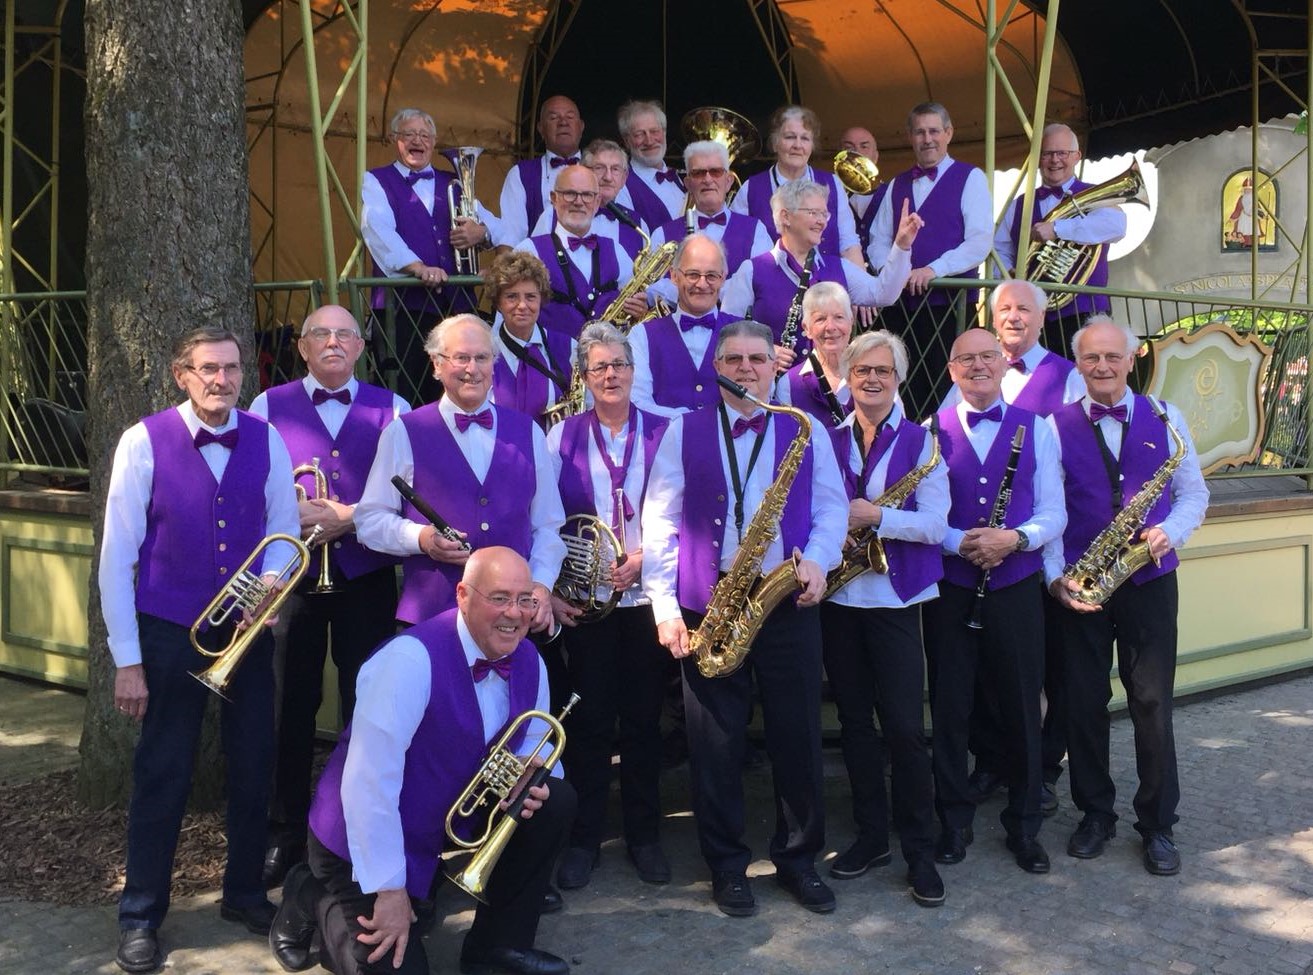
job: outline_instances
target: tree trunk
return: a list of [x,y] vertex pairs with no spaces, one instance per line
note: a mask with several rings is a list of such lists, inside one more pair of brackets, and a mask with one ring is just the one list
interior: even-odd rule
[[[86,136],[89,201],[87,260],[90,420],[88,435],[93,523],[97,541],[92,573],[98,572],[101,527],[113,452],[122,431],[144,416],[179,402],[180,393],[170,374],[171,351],[178,336],[202,324],[226,327],[250,339],[254,318],[249,239],[248,172],[244,124],[243,34],[239,4],[232,0],[86,0],[87,71]],[[113,706],[114,667],[109,654],[97,586],[92,584],[89,605],[89,693],[80,751],[79,799],[98,807],[124,803],[130,793],[132,752],[138,731]],[[220,761],[212,709],[197,766],[195,801],[212,806],[222,792]]]

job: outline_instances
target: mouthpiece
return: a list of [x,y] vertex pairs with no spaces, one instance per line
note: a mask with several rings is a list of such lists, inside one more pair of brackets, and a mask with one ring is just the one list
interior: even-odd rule
[[723,375],[717,375],[717,381],[721,386],[729,391],[736,396],[742,399],[755,400],[746,388]]

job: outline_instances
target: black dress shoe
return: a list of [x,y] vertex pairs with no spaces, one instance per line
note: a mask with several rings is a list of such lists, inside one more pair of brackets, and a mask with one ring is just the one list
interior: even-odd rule
[[926,907],[936,907],[942,905],[945,899],[945,889],[941,878],[931,858],[923,856],[913,861],[909,866],[907,879],[912,897],[917,904]]
[[978,804],[984,802],[996,793],[1004,784],[1003,776],[990,770],[977,767],[969,776],[968,783],[970,798]]
[[262,881],[265,889],[270,890],[283,884],[288,873],[295,865],[304,861],[306,854],[305,839],[297,841],[279,841],[270,845],[267,849],[262,871]]
[[302,863],[294,866],[288,873],[283,889],[282,901],[269,932],[269,944],[277,962],[286,972],[300,972],[313,967],[318,961],[318,953],[312,949],[316,930],[315,918],[306,914],[301,907],[300,894],[302,886],[312,875],[308,864]]
[[267,937],[271,929],[277,910],[271,902],[265,900],[257,904],[243,908],[232,907],[225,902],[220,901],[220,914],[223,919],[243,924],[251,933]]
[[144,928],[135,928],[121,930],[116,962],[122,970],[129,973],[152,973],[161,967],[162,959],[159,948],[157,933],[154,929]]
[[1056,814],[1060,805],[1056,790],[1056,783],[1043,782],[1042,787],[1040,808],[1042,815],[1047,818]]
[[1006,846],[1014,855],[1017,865],[1027,872],[1034,874],[1044,874],[1050,871],[1050,861],[1047,853],[1036,838],[1017,835],[1009,835],[1006,841]]
[[564,959],[544,951],[533,949],[494,948],[476,955],[462,952],[459,971],[465,975],[493,975],[497,973],[510,973],[514,975],[568,975],[571,967]]
[[972,827],[958,828],[946,828],[942,830],[936,843],[934,858],[935,862],[942,864],[956,864],[965,859],[966,849],[973,841],[974,837]]
[[600,859],[600,851],[595,849],[591,850],[577,847],[569,847],[564,853],[557,870],[556,883],[561,889],[570,890],[584,888],[589,882],[593,871]]
[[1144,866],[1149,873],[1159,876],[1172,876],[1179,873],[1181,865],[1179,853],[1170,834],[1162,831],[1150,831],[1143,836],[1144,854]]
[[1073,858],[1092,859],[1099,857],[1104,851],[1107,841],[1116,835],[1115,825],[1087,815],[1070,838],[1067,847],[1067,854]]
[[836,902],[834,893],[821,879],[813,867],[794,872],[783,872],[777,869],[775,877],[777,884],[790,893],[801,906],[815,913],[828,913],[835,910]]
[[543,896],[543,901],[540,909],[540,913],[545,914],[558,912],[562,910],[564,905],[563,899],[559,891],[549,885]]
[[892,855],[886,843],[882,845],[870,839],[860,837],[844,852],[838,856],[830,863],[829,872],[834,879],[853,879],[861,876],[873,867],[885,866],[891,862]]
[[671,869],[662,848],[659,843],[634,845],[628,848],[628,855],[640,879],[646,883],[660,885],[669,883],[671,879]]
[[732,872],[721,872],[713,875],[713,899],[720,911],[728,916],[735,917],[753,916],[756,912],[756,903],[749,883],[745,874]]

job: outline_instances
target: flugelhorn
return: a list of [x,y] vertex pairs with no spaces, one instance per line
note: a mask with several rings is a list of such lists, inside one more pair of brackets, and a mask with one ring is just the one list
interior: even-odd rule
[[[453,231],[458,226],[457,217],[478,221],[475,176],[478,158],[484,150],[473,146],[459,146],[441,150],[441,155],[448,160],[456,174],[456,181],[447,186],[448,206]],[[454,248],[455,272],[459,275],[474,275],[478,273],[477,251],[473,247]],[[461,198],[458,208],[455,199],[455,190],[459,183]]]
[[[337,587],[333,584],[327,544],[321,540],[324,533],[323,525],[316,525],[305,542],[307,549],[319,548],[321,553],[320,567],[316,583],[308,592],[312,595],[324,595],[338,592]],[[315,487],[314,499],[319,500],[327,500],[329,496],[327,479],[319,465],[320,458],[313,457],[311,463],[297,466],[293,471],[294,482],[304,474],[312,475]],[[309,496],[304,487],[298,483],[293,484],[299,502],[307,500]]]
[[[274,616],[307,571],[310,559],[309,549],[301,540],[288,534],[276,533],[265,537],[204,609],[190,630],[191,644],[198,653],[216,660],[207,670],[190,674],[210,689],[227,700],[225,692],[237,667],[268,621]],[[276,573],[272,585],[251,569],[269,547],[278,542],[286,543],[294,549],[292,556]],[[240,614],[233,637],[222,651],[209,651],[197,639],[203,627],[218,627],[230,621],[235,612]],[[286,582],[280,589],[276,585],[285,578]]]
[[[563,721],[581,698],[573,693],[557,717],[538,710],[525,711],[513,720],[490,748],[487,756],[470,782],[450,808],[445,821],[446,835],[455,846],[475,853],[461,868],[447,873],[448,880],[485,904],[485,893],[491,873],[518,825],[524,801],[529,789],[542,784],[559,761],[566,743]],[[527,758],[517,757],[510,749],[510,743],[521,727],[535,719],[547,724],[548,731]],[[463,837],[457,826],[479,817],[486,806],[491,806],[483,831],[472,838]],[[498,808],[499,803],[508,799],[516,786],[539,758],[550,741],[553,749],[532,772],[514,801],[504,811]]]

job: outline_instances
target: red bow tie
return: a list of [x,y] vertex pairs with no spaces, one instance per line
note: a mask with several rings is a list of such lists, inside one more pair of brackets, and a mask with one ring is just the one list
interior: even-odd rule
[[312,404],[317,407],[328,401],[333,400],[345,405],[349,405],[351,401],[351,395],[349,390],[344,388],[334,392],[321,388],[316,388],[312,393]]
[[421,180],[435,180],[435,174],[433,170],[429,169],[421,172],[413,172],[409,173],[404,177],[407,184],[413,187],[415,183]]
[[1105,417],[1111,417],[1121,423],[1126,423],[1128,416],[1128,411],[1125,404],[1110,407],[1097,403],[1091,403],[1090,410],[1091,420],[1096,423]]
[[238,441],[238,430],[234,428],[220,434],[216,434],[203,428],[197,431],[194,438],[194,446],[198,449],[207,445],[217,443],[230,450],[234,449]]
[[738,418],[732,426],[732,435],[735,440],[750,430],[760,435],[766,430],[767,418],[766,413],[759,413],[750,418]]
[[555,157],[550,160],[550,167],[554,169],[572,165],[576,165],[581,161],[578,155],[567,157]]
[[570,237],[568,240],[569,246],[572,251],[577,249],[583,247],[590,251],[595,250],[598,242],[596,235],[591,234],[583,237]]
[[723,211],[714,217],[698,216],[698,223],[699,229],[704,229],[713,223],[722,226],[727,226],[727,214]]
[[980,423],[987,420],[995,422],[1000,422],[1002,417],[1002,411],[1000,406],[996,405],[987,410],[979,412],[967,412],[967,419],[970,428],[974,428]]
[[924,177],[933,182],[937,179],[938,164],[928,167],[913,166],[910,171],[911,176],[913,180]]
[[495,671],[503,680],[509,680],[512,668],[510,656],[508,655],[492,660],[483,657],[475,661],[471,666],[471,674],[475,683],[482,682],[490,673]]
[[456,413],[454,418],[458,432],[465,433],[471,425],[477,425],[488,430],[493,430],[493,417],[491,409],[486,409],[476,414]]

